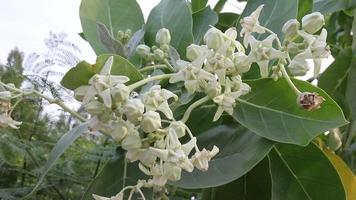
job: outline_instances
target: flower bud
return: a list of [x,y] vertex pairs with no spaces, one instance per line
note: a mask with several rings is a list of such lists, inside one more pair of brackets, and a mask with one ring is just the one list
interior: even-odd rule
[[208,48],[217,50],[223,43],[224,42],[223,33],[219,30],[215,28],[210,28],[206,33],[204,36],[204,41],[208,47]]
[[113,98],[113,101],[117,103],[120,103],[125,101],[129,98],[130,90],[126,85],[122,84],[117,84],[116,86],[111,89],[111,94]]
[[200,46],[199,46],[195,44],[192,44],[187,47],[186,57],[191,61],[196,60],[194,59],[198,58],[201,53]]
[[84,109],[89,113],[93,115],[99,115],[105,113],[106,108],[104,104],[96,100],[94,100],[84,105]]
[[181,173],[182,169],[177,165],[172,163],[167,162],[163,164],[164,172],[164,176],[168,178],[169,180],[173,181],[177,181],[181,179]]
[[140,136],[137,134],[130,134],[126,136],[123,140],[121,144],[122,148],[128,151],[134,149],[139,149],[142,145]]
[[180,138],[184,136],[186,132],[186,128],[183,122],[179,121],[173,121],[169,126],[169,131],[174,131],[178,138]]
[[145,57],[149,55],[151,51],[151,48],[149,46],[142,44],[141,44],[136,47],[136,51],[141,57]]
[[86,95],[88,91],[90,86],[86,85],[82,86],[81,86],[75,89],[74,91],[74,95],[75,99],[79,101],[83,101],[83,100]]
[[240,75],[249,71],[250,70],[251,62],[248,56],[242,53],[235,53],[234,56],[233,60],[235,67],[237,71]]
[[222,89],[220,85],[217,81],[209,81],[206,87],[205,88],[205,93],[211,98],[213,98],[221,94],[221,89]]
[[341,134],[339,129],[332,129],[334,130],[330,130],[328,136],[327,144],[331,150],[335,151],[341,147],[342,143],[341,138]]
[[141,118],[143,114],[144,110],[144,105],[140,99],[130,99],[124,104],[123,109],[123,111],[126,116],[127,119],[134,124],[137,124]]
[[316,12],[309,14],[303,17],[302,20],[302,29],[308,33],[313,34],[319,30],[321,29],[324,24],[324,16],[319,12]]
[[159,30],[156,35],[156,42],[161,45],[169,44],[171,40],[171,38],[170,31],[168,30],[169,29],[163,28]]
[[124,123],[126,122],[121,121],[119,122],[117,122],[111,126],[112,130],[110,133],[112,137],[115,141],[119,143],[124,138],[129,134],[129,127]]
[[235,27],[232,27],[230,28],[225,31],[225,35],[226,35],[232,40],[236,40],[237,36],[237,32]]
[[147,133],[150,133],[155,131],[161,127],[161,119],[159,113],[153,111],[149,111],[144,114],[143,115],[142,119],[140,124],[143,131]]
[[291,74],[291,75],[296,76],[303,76],[308,72],[310,68],[308,62],[306,60],[298,59],[293,59],[289,65],[288,68]]
[[153,51],[155,60],[159,60],[159,61],[164,59],[165,58],[165,54],[161,49],[157,49]]
[[298,34],[298,31],[300,27],[300,23],[295,19],[291,19],[287,21],[282,28],[282,32],[285,34],[285,38],[288,39],[290,39],[294,37]]

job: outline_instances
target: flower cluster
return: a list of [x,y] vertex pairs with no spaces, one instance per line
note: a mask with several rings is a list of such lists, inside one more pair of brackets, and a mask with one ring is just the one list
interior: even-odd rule
[[[23,123],[13,120],[11,117],[11,112],[13,108],[12,109],[11,101],[13,97],[13,94],[9,91],[8,91],[2,86],[0,86],[0,128],[4,128],[9,127],[16,129],[18,129],[18,125],[19,126]],[[15,87],[11,85],[9,85],[12,87]]]
[[[75,97],[82,102],[85,110],[92,115],[89,121],[89,126],[92,131],[101,131],[112,137],[126,152],[126,159],[130,162],[139,161],[139,169],[152,178],[144,182],[141,179],[135,187],[127,187],[133,191],[140,192],[142,187],[163,187],[168,180],[175,181],[180,180],[182,170],[192,172],[195,166],[198,170],[208,171],[208,163],[211,158],[217,154],[219,150],[216,146],[210,151],[205,149],[199,150],[196,143],[196,139],[184,122],[175,120],[170,106],[170,102],[177,101],[178,97],[173,93],[168,90],[164,89],[159,85],[155,85],[151,87],[146,91],[139,94],[132,91],[130,87],[125,85],[129,79],[125,76],[111,75],[110,73],[114,60],[111,56],[102,68],[99,74],[94,75],[89,81],[88,84],[80,87],[75,90]],[[190,140],[186,143],[182,144],[179,139],[188,133]],[[124,190],[116,196],[122,197]],[[96,199],[102,199],[101,197],[95,196]]]

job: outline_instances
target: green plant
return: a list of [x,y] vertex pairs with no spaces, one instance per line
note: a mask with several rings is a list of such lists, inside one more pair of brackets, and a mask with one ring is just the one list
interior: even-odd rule
[[[87,0],[81,3],[80,14],[85,38],[98,55],[96,63],[90,64],[84,61],[68,71],[60,84],[74,92],[75,97],[90,115],[89,119],[70,109],[61,101],[46,96],[36,90],[24,90],[1,82],[4,126],[18,127],[20,123],[11,119],[12,101],[20,96],[35,95],[60,106],[83,123],[73,128],[60,139],[52,151],[35,188],[26,198],[34,194],[59,156],[85,131],[98,131],[112,139],[109,142],[118,146],[117,153],[103,168],[88,187],[82,198],[99,200],[112,199],[185,199],[193,196],[202,199],[354,199],[356,179],[352,171],[333,151],[342,156],[352,169],[354,160],[352,146],[355,136],[353,95],[355,91],[353,57],[355,46],[351,31],[356,26],[352,16],[355,4],[330,1],[269,1],[249,0],[241,16],[219,14],[226,1],[219,1],[214,11],[201,0],[192,0],[191,5],[183,0],[162,0],[151,12],[146,23],[136,1],[128,0],[107,1]],[[314,62],[314,73],[310,81],[318,78],[320,88],[308,82],[292,78],[306,74],[310,69],[307,58]],[[336,58],[334,63],[320,75],[321,61],[331,54]],[[327,37],[328,29],[343,34]],[[237,26],[228,28],[226,24]],[[224,33],[214,26],[224,29]]]

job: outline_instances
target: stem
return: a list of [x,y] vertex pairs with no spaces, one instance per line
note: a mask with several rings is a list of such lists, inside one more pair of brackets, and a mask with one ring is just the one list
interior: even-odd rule
[[171,65],[167,59],[164,59],[164,64],[166,64],[166,65],[170,70],[172,72],[176,72],[176,69]]
[[139,68],[139,72],[143,73],[149,71],[157,69],[168,69],[170,68],[165,65],[153,65],[151,66],[147,66],[140,69]]
[[302,93],[301,92],[294,84],[291,80],[286,70],[284,64],[282,68],[281,66],[281,69],[282,73],[288,84],[298,96]]
[[124,166],[123,177],[122,188],[125,188],[126,184],[127,172],[127,166],[128,162],[127,164],[127,159],[124,159]]
[[166,74],[160,75],[149,77],[140,81],[137,82],[128,86],[131,91],[132,91],[141,86],[146,84],[147,83],[152,81],[159,80],[167,79],[174,75],[173,73],[171,74]]
[[189,106],[185,113],[184,114],[182,119],[180,120],[184,123],[186,123],[192,111],[192,110],[206,102],[210,99],[208,96],[206,96],[198,100]]
[[55,104],[59,106],[64,110],[69,113],[73,116],[77,118],[79,120],[83,122],[87,120],[78,113],[74,111],[63,103],[63,102],[58,99],[55,99],[44,95],[40,92],[34,89],[27,91],[13,87],[7,85],[0,81],[0,85],[8,89],[16,92],[21,93],[24,95],[28,95],[33,94],[38,96],[44,99],[50,103],[51,104]]

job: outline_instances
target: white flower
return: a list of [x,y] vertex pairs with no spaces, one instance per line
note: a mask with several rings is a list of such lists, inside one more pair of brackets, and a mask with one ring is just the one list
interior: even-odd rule
[[258,19],[260,15],[262,9],[264,5],[260,5],[254,12],[252,12],[250,16],[245,17],[240,20],[240,23],[242,27],[242,29],[240,33],[242,35],[244,35],[244,40],[243,44],[247,47],[248,43],[247,40],[250,36],[252,32],[263,33],[265,32],[265,29],[259,23]]
[[145,113],[144,113],[142,117],[141,124],[140,122],[141,127],[144,132],[149,133],[156,131],[157,129],[161,128],[161,119],[159,113],[153,111],[149,111]]
[[171,40],[171,39],[170,31],[169,30],[165,28],[162,28],[157,32],[156,37],[156,42],[161,45],[169,44]]
[[224,42],[224,38],[223,34],[220,30],[213,27],[209,29],[204,36],[204,41],[208,48],[216,50],[220,48],[220,47],[223,43]]
[[112,122],[110,125],[110,133],[112,137],[115,141],[119,143],[120,142],[128,135],[131,134],[138,134],[133,124],[128,121],[121,120],[117,122]]
[[306,15],[302,18],[302,29],[308,33],[313,34],[319,30],[321,29],[324,24],[324,16],[319,12],[313,12],[313,13]]
[[9,116],[7,114],[3,113],[4,114],[0,114],[0,128],[3,128],[10,127],[14,129],[19,129],[19,127],[22,123],[23,122],[19,122],[14,120]]
[[151,48],[149,46],[142,44],[138,45],[136,48],[136,52],[142,57],[147,57],[151,52]]
[[288,66],[290,73],[294,76],[303,76],[309,71],[310,67],[306,59],[310,58],[310,49],[307,49],[307,50],[303,52],[296,55]]
[[186,55],[189,60],[190,60],[192,65],[198,68],[201,68],[205,60],[206,60],[210,53],[211,52],[206,45],[202,45],[200,46],[195,44],[191,44],[191,45],[187,47],[187,51]]
[[111,108],[112,104],[111,89],[115,90],[114,87],[119,84],[123,84],[130,80],[127,76],[111,75],[110,74],[113,62],[113,56],[111,56],[106,62],[103,67],[99,74],[94,75],[88,82],[90,86],[89,87],[86,94],[83,99],[83,103],[87,103],[91,100],[95,98],[96,94],[97,95],[102,98],[103,102],[104,103],[106,107]]
[[81,86],[75,89],[74,91],[74,95],[75,99],[79,101],[83,101],[83,100],[87,93],[90,87],[89,85],[85,85]]
[[123,111],[127,119],[133,123],[136,124],[140,121],[142,116],[144,112],[144,105],[141,100],[142,99],[134,98],[126,101],[126,102],[123,106]]
[[244,73],[248,72],[250,69],[252,63],[249,58],[248,56],[243,53],[238,52],[236,53],[235,53],[233,57],[233,61],[235,66],[235,68],[238,74],[242,75]]
[[84,109],[89,113],[93,115],[99,115],[106,112],[104,111],[107,111],[107,107],[102,103],[96,100],[93,100],[88,103],[84,105]]
[[249,43],[251,47],[251,51],[249,55],[248,54],[249,58],[252,62],[257,62],[260,68],[261,77],[263,78],[268,77],[269,70],[268,69],[268,65],[270,60],[278,58],[284,58],[286,57],[285,53],[282,52],[278,50],[274,49],[272,45],[277,36],[274,34],[272,34],[265,39],[261,41],[256,40],[253,36],[250,36],[249,41]]
[[156,110],[160,111],[169,119],[173,119],[173,114],[169,106],[168,101],[169,99],[173,98],[174,100],[178,100],[178,96],[168,90],[164,89],[163,88],[162,90],[160,85],[155,85],[151,87],[149,91],[144,94],[143,95],[142,100],[146,108],[146,111],[156,111]]
[[173,121],[169,126],[169,128],[168,126],[169,131],[174,131],[178,138],[180,138],[184,136],[186,132],[186,130],[185,126],[186,126],[183,122],[179,121]]
[[142,145],[141,139],[138,133],[131,133],[125,137],[122,141],[121,144],[122,148],[128,151],[131,150],[139,149]]
[[[221,116],[224,111],[231,115],[233,114],[233,111],[236,104],[236,100],[239,96],[247,94],[250,90],[250,88],[246,83],[242,83],[240,76],[238,76],[234,78],[233,77],[232,82],[230,79],[226,79],[226,83],[224,91],[224,93],[220,95],[213,98],[213,101],[218,104],[218,108],[216,113],[214,116],[213,121],[217,121]],[[231,90],[233,89],[234,91]]]
[[321,66],[321,62],[322,58],[327,58],[330,54],[330,49],[327,43],[326,42],[327,37],[327,33],[326,29],[322,29],[320,35],[312,35],[302,31],[297,32],[303,37],[309,46],[311,54],[310,53],[310,58],[312,58],[314,63],[314,75],[315,77],[319,74]]
[[297,35],[298,33],[298,31],[300,27],[300,23],[295,19],[291,19],[287,21],[282,28],[282,32],[285,34],[285,38],[287,39],[291,39]]
[[211,151],[207,151],[205,148],[201,151],[196,152],[191,159],[192,162],[195,167],[202,171],[207,171],[209,167],[209,162],[213,156],[214,157],[219,151],[219,149],[218,147],[214,145],[212,150]]

